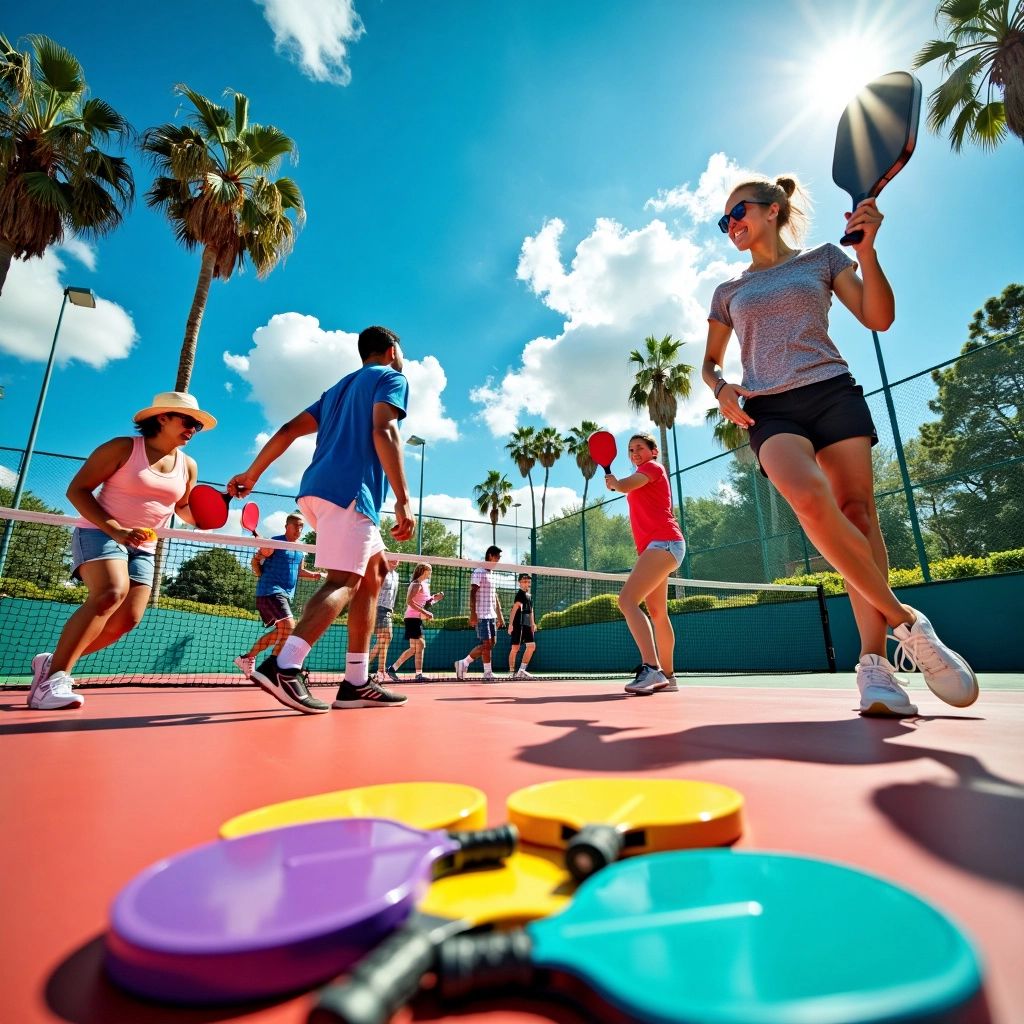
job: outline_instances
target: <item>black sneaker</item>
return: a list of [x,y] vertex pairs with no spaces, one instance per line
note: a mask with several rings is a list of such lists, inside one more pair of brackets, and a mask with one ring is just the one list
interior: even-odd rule
[[307,684],[306,673],[299,669],[286,670],[279,667],[275,656],[270,656],[253,671],[251,677],[262,689],[284,705],[294,710],[308,714],[326,713],[330,710],[329,705],[310,695]]
[[364,686],[358,687],[346,680],[341,683],[332,707],[338,709],[350,709],[380,707],[395,707],[403,705],[407,702],[408,697],[387,689],[374,682],[367,682]]

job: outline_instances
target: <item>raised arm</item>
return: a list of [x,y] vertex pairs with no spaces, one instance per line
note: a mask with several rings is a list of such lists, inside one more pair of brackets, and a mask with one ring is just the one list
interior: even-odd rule
[[853,246],[859,262],[862,278],[858,276],[853,267],[848,267],[837,275],[833,283],[833,289],[837,297],[864,326],[874,331],[886,331],[895,320],[895,299],[890,285],[880,265],[874,245],[874,241],[883,219],[874,199],[866,199],[860,203],[852,214],[848,215],[846,231],[862,230],[864,234],[863,240]]
[[318,428],[317,421],[309,412],[303,411],[285,424],[270,438],[257,455],[247,470],[232,477],[227,484],[228,493],[233,497],[244,497],[253,490],[262,474],[300,437],[316,432]]

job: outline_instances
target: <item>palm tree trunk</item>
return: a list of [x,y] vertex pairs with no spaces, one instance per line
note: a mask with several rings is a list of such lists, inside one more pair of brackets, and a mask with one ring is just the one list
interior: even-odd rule
[[13,255],[13,246],[6,240],[0,238],[0,295],[2,293]]
[[198,338],[216,262],[216,255],[212,247],[207,247],[203,253],[200,272],[187,323],[181,350],[175,386],[176,391],[187,393],[194,367]]
[[542,494],[542,507],[541,526],[545,526],[546,518],[545,508],[546,500],[546,493],[548,485],[548,479],[550,470],[550,466],[545,468],[544,484]]
[[496,529],[498,518],[498,509],[492,509],[490,515],[492,526],[492,545],[496,547],[497,546],[496,537]]
[[532,480],[532,473],[528,471],[527,477],[530,488],[531,496],[531,514],[532,520],[531,543],[531,562],[535,561],[534,556],[536,549],[536,536],[537,532],[536,511],[534,486]]
[[668,446],[667,428],[665,424],[658,424],[660,435],[662,458],[662,463],[666,471],[666,474],[669,480],[670,491],[671,489],[671,467]]

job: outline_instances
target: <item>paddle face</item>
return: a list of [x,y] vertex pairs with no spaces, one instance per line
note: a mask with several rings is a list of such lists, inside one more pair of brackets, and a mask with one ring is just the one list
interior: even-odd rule
[[260,518],[260,511],[258,505],[253,502],[248,502],[243,507],[241,515],[241,522],[242,528],[256,536]]
[[216,1003],[262,998],[327,980],[348,967],[406,919],[441,863],[461,856],[460,841],[441,831],[420,831],[391,820],[351,818],[305,824],[211,843],[158,862],[131,881],[114,901],[106,944],[106,967],[116,982],[140,995],[176,1003]]
[[[512,793],[507,803],[509,821],[517,827],[524,841],[567,850],[567,865],[578,881],[620,856],[665,850],[722,845],[734,842],[743,831],[743,796],[735,790],[718,784],[698,781],[617,778],[613,779],[570,779],[536,785]],[[610,844],[601,837],[611,831]]]
[[[905,72],[893,72],[874,80],[864,87],[844,110],[838,126],[833,161],[833,181],[851,195],[853,208],[865,198],[876,197],[909,160],[915,148],[920,115],[922,84],[913,76]],[[861,231],[843,237],[842,244],[858,243],[863,236]]]
[[[714,1021],[718,1024],[784,1024],[800,1020],[823,1024],[876,1024],[905,1020],[953,1023],[981,991],[980,965],[968,940],[943,913],[903,889],[857,870],[818,860],[780,854],[690,851],[656,855],[614,865],[587,882],[562,914],[527,926],[535,965],[563,970],[584,979],[594,991],[636,1021]],[[894,965],[892,939],[899,936],[898,965]]]
[[595,432],[588,437],[588,448],[590,456],[596,464],[602,467],[606,473],[610,472],[610,468],[617,454],[617,448],[614,436],[610,432],[602,430]]
[[485,794],[474,787],[453,783],[405,782],[356,788],[302,798],[258,808],[233,818],[221,825],[218,833],[221,838],[229,838],[280,827],[309,822],[352,817],[389,818],[418,829],[470,830],[482,828],[486,825],[487,803]]
[[192,488],[189,499],[189,506],[197,527],[204,530],[217,529],[223,526],[227,520],[230,497],[226,492],[221,492],[209,485],[200,484]]

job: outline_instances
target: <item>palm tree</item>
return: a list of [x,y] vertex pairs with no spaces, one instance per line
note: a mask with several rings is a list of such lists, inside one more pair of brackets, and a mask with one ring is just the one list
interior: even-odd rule
[[568,453],[574,457],[584,479],[583,508],[585,509],[588,489],[590,481],[596,473],[597,466],[589,454],[588,437],[599,429],[599,425],[593,421],[583,420],[579,425],[570,428],[569,433],[563,440]]
[[634,383],[629,393],[629,402],[632,409],[638,412],[647,410],[653,423],[659,428],[662,459],[667,475],[671,478],[667,430],[675,421],[679,400],[685,400],[690,396],[692,366],[677,362],[678,354],[684,343],[666,334],[660,341],[649,335],[645,340],[645,353],[634,349],[627,360],[636,370]]
[[473,487],[473,495],[479,511],[490,518],[492,526],[492,543],[496,546],[496,528],[498,520],[505,517],[512,505],[512,484],[505,475],[496,470],[490,470],[485,481]]
[[247,96],[232,92],[234,113],[181,84],[176,88],[194,107],[186,125],[166,124],[145,131],[142,145],[158,174],[146,195],[147,205],[164,210],[177,238],[187,249],[201,248],[201,266],[182,344],[175,390],[187,392],[193,369],[198,337],[212,278],[227,279],[250,258],[259,278],[265,277],[292,248],[296,228],[305,218],[303,197],[292,178],[271,178],[283,156],[295,154],[295,142],[274,126],[249,123]]
[[82,67],[71,52],[43,35],[27,36],[28,51],[20,52],[0,34],[0,293],[12,260],[40,257],[50,245],[61,242],[68,231],[87,238],[103,236],[118,227],[136,192],[131,169],[122,157],[111,155],[99,147],[131,137],[132,132],[127,120],[102,99],[88,98]]
[[550,470],[562,453],[564,446],[564,440],[554,427],[544,427],[536,434],[536,448],[537,458],[545,470],[543,489],[542,493],[541,520],[542,528],[546,521],[545,514],[546,495]]
[[929,97],[928,127],[938,134],[953,117],[949,135],[953,151],[959,152],[966,138],[988,149],[993,148],[1005,137],[1007,129],[1024,141],[1024,5],[1018,0],[942,0],[936,11],[936,23],[944,24],[945,38],[928,41],[915,56],[913,64],[916,69],[935,60],[941,60],[946,79]]
[[722,415],[719,408],[713,407],[707,410],[705,417],[705,422],[713,427],[713,439],[718,446],[725,450],[734,452],[737,459],[741,464],[748,465],[754,461],[754,456],[749,444],[749,436],[746,430]]
[[528,425],[516,429],[512,434],[509,442],[504,446],[511,458],[516,464],[522,476],[528,479],[531,493],[531,511],[533,532],[532,536],[536,536],[536,513],[534,489],[531,472],[536,463],[537,456],[536,449],[536,430]]

